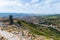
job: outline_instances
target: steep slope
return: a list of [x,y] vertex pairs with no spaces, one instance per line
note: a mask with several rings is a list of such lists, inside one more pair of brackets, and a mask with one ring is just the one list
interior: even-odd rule
[[39,26],[32,24],[33,23],[28,23],[24,21],[19,21],[22,25],[30,30],[33,35],[41,35],[46,37],[53,38],[53,40],[60,40],[60,32],[57,30],[51,27]]

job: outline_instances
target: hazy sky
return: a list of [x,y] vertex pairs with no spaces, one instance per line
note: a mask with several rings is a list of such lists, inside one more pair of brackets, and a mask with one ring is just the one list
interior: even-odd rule
[[0,0],[0,12],[4,12],[13,13],[35,13],[46,14],[59,13],[60,13],[60,0]]

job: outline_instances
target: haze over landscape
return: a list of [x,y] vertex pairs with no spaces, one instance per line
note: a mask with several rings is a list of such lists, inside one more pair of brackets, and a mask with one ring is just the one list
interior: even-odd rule
[[0,40],[60,40],[60,0],[0,0]]

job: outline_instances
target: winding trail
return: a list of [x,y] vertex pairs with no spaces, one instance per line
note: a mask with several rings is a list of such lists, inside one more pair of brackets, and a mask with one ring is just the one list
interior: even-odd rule
[[20,40],[19,37],[16,36],[16,35],[6,31],[0,30],[0,35],[1,35],[9,40]]

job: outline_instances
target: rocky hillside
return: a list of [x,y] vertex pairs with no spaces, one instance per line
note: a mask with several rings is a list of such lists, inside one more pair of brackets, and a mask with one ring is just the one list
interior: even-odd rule
[[[29,29],[31,34],[36,37],[36,34],[38,39],[40,36],[43,36],[42,40],[45,36],[45,40],[46,39],[52,40],[50,39],[55,40],[60,40],[60,31],[57,30],[52,27],[48,27],[40,25],[36,25],[32,23],[28,23],[24,21],[20,21],[22,20],[18,21],[21,23],[19,24],[22,24],[24,28],[28,28]],[[37,36],[40,35],[39,37]],[[57,37],[57,38],[56,39],[56,37]]]

